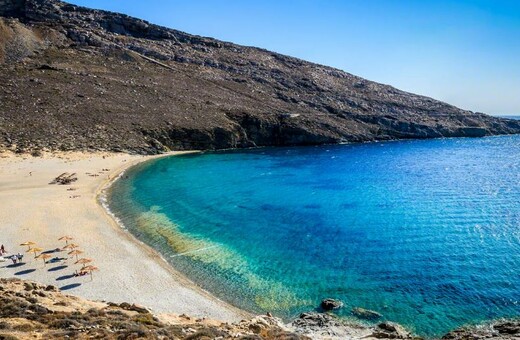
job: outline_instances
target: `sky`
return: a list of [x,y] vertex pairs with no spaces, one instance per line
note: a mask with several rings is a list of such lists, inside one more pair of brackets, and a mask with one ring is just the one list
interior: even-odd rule
[[469,110],[498,115],[520,115],[520,0],[286,0],[146,0],[68,0],[79,5],[125,13],[158,24],[194,34],[211,37],[244,45],[255,46],[337,68],[374,81],[392,85],[403,90],[429,96]]

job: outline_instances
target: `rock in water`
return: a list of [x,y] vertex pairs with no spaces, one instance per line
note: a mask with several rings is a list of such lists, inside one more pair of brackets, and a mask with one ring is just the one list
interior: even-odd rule
[[340,308],[343,307],[343,303],[339,300],[332,299],[328,298],[329,299],[324,299],[321,303],[320,307],[326,311],[335,310]]
[[352,309],[351,313],[355,316],[359,318],[369,320],[373,320],[381,318],[382,316],[380,313],[362,308],[357,307]]

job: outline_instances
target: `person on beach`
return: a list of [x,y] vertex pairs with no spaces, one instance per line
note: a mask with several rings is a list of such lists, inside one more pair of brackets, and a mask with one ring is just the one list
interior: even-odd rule
[[0,248],[0,255],[2,255],[6,253],[3,243]]
[[21,263],[23,258],[23,255],[20,253],[19,252],[16,256],[18,260],[19,263]]

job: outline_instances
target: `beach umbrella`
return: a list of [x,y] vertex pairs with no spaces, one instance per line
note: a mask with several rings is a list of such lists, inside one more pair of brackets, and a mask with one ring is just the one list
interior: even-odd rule
[[68,244],[62,248],[63,250],[68,249],[74,249],[79,247],[78,245],[71,243],[72,244]]
[[69,255],[76,256],[77,261],[78,259],[78,255],[83,254],[81,253],[85,253],[84,252],[78,249],[75,249],[71,251],[67,254]]
[[37,258],[42,259],[44,263],[44,267],[46,264],[46,260],[51,258],[52,256],[49,254],[41,254],[36,257]]
[[69,240],[73,240],[74,239],[70,236],[64,235],[66,236],[63,236],[58,239],[59,241],[63,241],[63,239],[66,243],[67,245]]
[[26,241],[28,242],[21,243],[20,246],[28,246],[28,248],[29,250],[31,246],[36,244],[35,242],[31,241]]
[[87,258],[82,258],[78,260],[74,263],[77,264],[84,264],[92,262],[94,260]]
[[34,247],[36,248],[30,248],[25,252],[29,253],[33,253],[35,254],[35,258],[37,257],[37,253],[43,251],[43,249],[41,248]]
[[91,280],[93,280],[93,277],[92,272],[94,271],[98,271],[99,269],[100,268],[90,265],[88,266],[86,266],[81,269],[83,271],[89,272],[91,277]]

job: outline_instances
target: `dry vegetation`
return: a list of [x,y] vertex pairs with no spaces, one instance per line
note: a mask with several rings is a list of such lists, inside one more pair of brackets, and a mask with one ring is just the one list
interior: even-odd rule
[[213,339],[300,339],[307,338],[290,333],[280,326],[278,320],[267,317],[257,318],[234,325],[225,324],[209,320],[194,319],[184,315],[176,316],[171,315],[159,317],[153,315],[145,308],[125,303],[117,304],[85,301],[79,298],[62,294],[53,286],[47,286],[15,279],[10,280],[0,279],[0,339],[63,339],[67,338],[82,339]]

